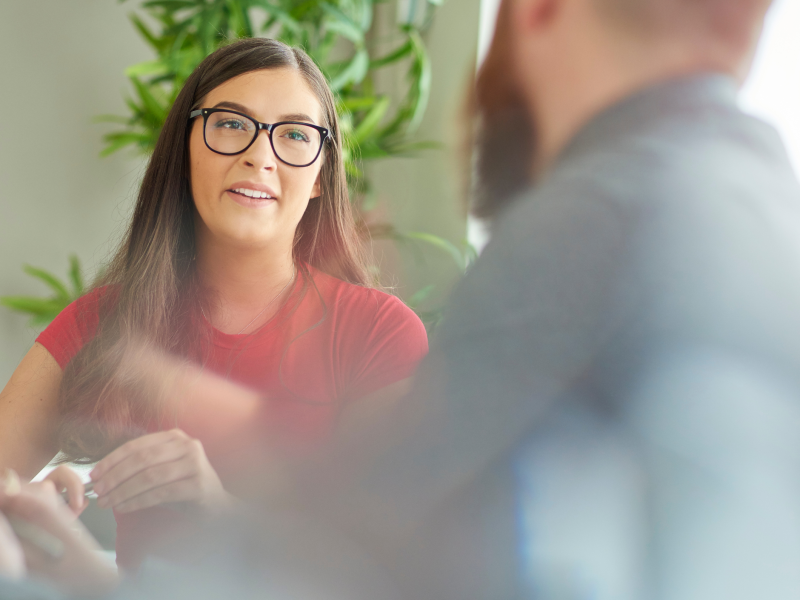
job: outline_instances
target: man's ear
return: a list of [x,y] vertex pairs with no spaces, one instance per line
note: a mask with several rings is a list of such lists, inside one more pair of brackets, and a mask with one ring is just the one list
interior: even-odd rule
[[542,27],[546,27],[552,20],[561,7],[562,0],[511,0],[512,7],[511,12],[511,22],[522,27],[523,31],[529,32],[538,30]]

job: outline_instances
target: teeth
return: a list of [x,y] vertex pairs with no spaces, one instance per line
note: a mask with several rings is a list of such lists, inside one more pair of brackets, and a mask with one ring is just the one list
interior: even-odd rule
[[261,192],[244,188],[238,188],[233,190],[234,192],[242,194],[252,198],[273,198],[264,192]]

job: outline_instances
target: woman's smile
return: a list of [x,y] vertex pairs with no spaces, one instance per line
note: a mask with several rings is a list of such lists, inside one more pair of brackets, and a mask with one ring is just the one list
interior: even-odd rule
[[233,184],[230,188],[226,190],[225,194],[235,202],[240,205],[249,208],[260,208],[268,206],[276,202],[278,199],[277,193],[268,185],[245,181]]

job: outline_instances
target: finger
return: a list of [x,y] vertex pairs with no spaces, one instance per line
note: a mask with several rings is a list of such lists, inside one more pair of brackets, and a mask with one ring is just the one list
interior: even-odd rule
[[79,475],[73,470],[65,465],[60,465],[44,479],[54,482],[58,494],[66,490],[68,503],[73,512],[78,515],[82,512],[85,506],[84,485]]
[[114,509],[119,513],[128,513],[149,508],[169,502],[189,502],[196,498],[199,484],[198,477],[190,477],[150,489],[119,504]]
[[[193,477],[198,474],[198,466],[191,457],[185,456],[177,460],[156,465],[139,472],[106,495],[98,499],[98,505],[102,508],[112,507],[116,509],[120,505],[133,498],[154,489],[166,486],[173,482]],[[170,498],[163,501],[172,501]]]
[[111,493],[124,483],[141,472],[149,469],[157,465],[177,460],[185,456],[191,450],[188,438],[184,439],[174,439],[165,443],[148,446],[134,451],[124,460],[118,463],[94,483],[94,490],[100,499]]
[[96,481],[103,477],[110,469],[127,458],[132,453],[182,437],[188,439],[187,435],[179,429],[171,429],[173,430],[159,432],[142,436],[128,442],[116,449],[100,461],[98,463],[90,473],[91,481]]
[[55,484],[49,480],[44,480],[25,484],[20,488],[27,493],[35,495],[43,501],[53,506],[64,507],[65,503],[64,498],[57,492]]
[[21,489],[21,482],[17,472],[10,468],[6,468],[0,480],[0,488],[6,495],[10,496],[18,493]]
[[0,511],[0,575],[13,580],[20,579],[25,576],[26,570],[23,550],[6,517]]
[[69,536],[72,527],[80,527],[79,523],[75,521],[73,514],[63,502],[54,502],[51,495],[41,493],[41,488],[32,486],[26,486],[18,493],[10,496],[0,491],[0,510],[6,514],[15,516],[41,528],[58,537]]

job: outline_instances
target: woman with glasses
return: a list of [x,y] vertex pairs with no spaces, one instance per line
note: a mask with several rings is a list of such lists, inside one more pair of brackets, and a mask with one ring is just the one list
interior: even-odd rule
[[[117,519],[117,557],[119,565],[134,569],[158,538],[178,534],[185,513],[211,513],[231,502],[226,480],[235,467],[229,449],[236,436],[252,425],[279,451],[304,450],[331,433],[339,417],[374,402],[392,401],[427,350],[425,330],[418,318],[400,300],[373,288],[347,192],[340,134],[333,96],[321,72],[304,52],[272,40],[248,39],[221,48],[208,57],[188,79],[170,111],[146,171],[128,232],[95,289],[66,309],[40,336],[0,396],[0,464],[31,478],[60,450],[66,459],[99,463],[91,474],[100,507],[114,508]],[[180,358],[258,392],[257,412],[243,412],[223,402],[205,411],[191,403],[191,392],[181,395],[154,376],[163,354]],[[82,494],[73,494],[72,508],[82,507]],[[148,360],[141,348],[155,349]]]

